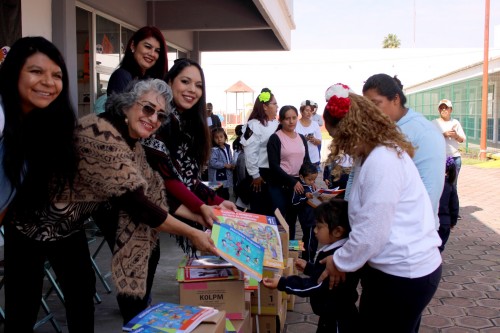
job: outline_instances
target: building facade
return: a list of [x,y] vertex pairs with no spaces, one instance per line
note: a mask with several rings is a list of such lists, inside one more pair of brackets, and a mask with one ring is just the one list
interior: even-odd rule
[[200,61],[201,52],[214,51],[236,51],[291,50],[291,30],[295,29],[293,18],[293,0],[150,0],[13,0],[7,0],[0,10],[1,33],[0,38],[0,47],[11,45],[17,39],[24,36],[42,36],[52,41],[63,53],[69,70],[72,99],[78,107],[78,116],[92,112],[94,102],[101,94],[105,93],[109,77],[119,64],[130,36],[139,28],[146,25],[154,25],[162,31],[168,46],[169,68],[175,59],[185,57]]
[[[466,148],[469,148],[469,144],[479,145],[481,137],[482,105],[482,94],[483,62],[479,62],[431,80],[406,88],[405,93],[408,100],[408,106],[420,112],[430,120],[439,117],[438,104],[441,99],[448,99],[452,101],[453,107],[452,117],[459,120],[467,137]],[[487,147],[500,148],[500,64],[500,56],[489,60],[487,117],[487,128],[486,133]]]

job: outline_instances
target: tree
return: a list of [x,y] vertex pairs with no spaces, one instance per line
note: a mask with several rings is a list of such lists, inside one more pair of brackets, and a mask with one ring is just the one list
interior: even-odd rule
[[392,34],[390,33],[384,38],[383,43],[383,48],[399,48],[401,44],[401,42],[397,36],[396,34]]

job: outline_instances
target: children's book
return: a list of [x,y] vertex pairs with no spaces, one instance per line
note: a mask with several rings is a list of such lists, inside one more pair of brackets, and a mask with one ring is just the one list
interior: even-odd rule
[[214,191],[216,191],[222,187],[223,186],[222,182],[214,181],[203,181],[202,183]]
[[137,315],[128,323],[121,328],[125,331],[142,332],[153,332],[188,333],[195,329],[203,320],[218,312],[216,309],[208,307],[193,306],[168,303],[159,303],[148,308]]
[[289,250],[298,251],[305,251],[304,244],[305,243],[301,240],[289,240]]
[[259,281],[245,274],[244,277],[244,289],[247,290],[257,290],[259,285]]
[[195,282],[213,280],[228,280],[243,279],[243,274],[239,269],[222,258],[215,256],[201,256],[197,258],[184,258],[179,265],[177,272],[177,280],[180,282]]
[[231,320],[226,318],[225,333],[237,333],[236,329],[231,321]]
[[212,229],[211,236],[221,256],[242,271],[260,281],[262,280],[263,269],[264,247],[245,235],[244,233],[238,230],[231,225],[219,222],[214,222]]
[[322,202],[327,201],[341,193],[342,193],[346,190],[344,189],[319,189],[312,193],[313,194],[313,198],[308,199],[308,204],[314,208],[315,208],[322,203]]
[[166,331],[153,327],[146,325],[144,325],[137,329],[130,331],[133,333],[165,333]]
[[263,266],[271,268],[281,269],[284,268],[283,253],[280,235],[279,234],[278,227],[279,223],[275,217],[255,214],[244,212],[236,212],[225,210],[219,210],[215,209],[214,212],[218,219],[219,223],[230,226],[235,229],[241,232],[249,238],[265,248]]

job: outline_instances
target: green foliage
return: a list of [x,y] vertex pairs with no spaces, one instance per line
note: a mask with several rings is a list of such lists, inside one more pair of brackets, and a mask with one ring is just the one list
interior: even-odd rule
[[383,48],[400,48],[401,44],[401,42],[397,36],[396,34],[392,34],[390,33],[384,38],[383,43]]

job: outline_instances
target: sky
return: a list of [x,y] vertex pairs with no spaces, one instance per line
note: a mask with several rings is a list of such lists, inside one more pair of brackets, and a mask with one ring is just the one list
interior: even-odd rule
[[[401,48],[415,47],[420,48],[478,48],[483,47],[484,36],[485,0],[342,0],[294,0],[294,17],[297,29],[292,32],[292,50],[309,49],[340,49],[363,48],[381,48],[384,37],[391,33],[396,34],[401,41]],[[490,40],[492,40],[492,26],[500,24],[500,0],[490,0]]]
[[[406,87],[425,81],[483,60],[485,2],[481,0],[325,0],[294,0],[294,18],[296,29],[292,31],[291,51],[269,52],[203,52],[202,59],[207,85],[207,101],[214,103],[214,112],[222,114],[244,108],[244,104],[251,104],[262,88],[267,87],[273,91],[280,106],[289,104],[299,107],[302,100],[311,99],[318,102],[320,113],[325,104],[324,91],[332,84],[339,82],[347,84],[357,93],[361,93],[363,82],[370,76],[377,73],[396,74]],[[500,0],[490,0],[490,55],[500,55]],[[227,94],[223,92],[239,79],[255,90],[255,94]],[[382,49],[382,41],[389,33],[396,34],[401,42],[401,49]],[[497,33],[496,43],[494,33],[495,25]]]

